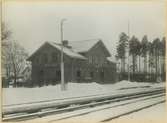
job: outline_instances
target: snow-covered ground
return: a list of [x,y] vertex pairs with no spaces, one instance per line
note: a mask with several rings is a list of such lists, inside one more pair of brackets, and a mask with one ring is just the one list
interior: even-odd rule
[[[165,109],[165,104],[161,102],[164,101],[164,96],[161,97],[151,96],[153,98],[147,97],[142,97],[138,99],[127,100],[119,102],[116,102],[108,104],[95,107],[92,107],[79,110],[76,110],[69,112],[46,116],[47,117],[38,118],[30,120],[32,122],[40,123],[42,120],[42,122],[57,123],[79,123],[77,122],[84,123],[90,122],[93,123],[99,123],[103,121],[104,121],[107,123],[119,123],[119,121],[125,122],[129,120],[134,122],[136,120],[142,121],[138,123],[143,123],[143,121],[150,121],[146,123],[148,123],[152,121],[156,121],[160,120],[164,121],[166,113],[165,115],[166,110]],[[135,109],[138,112],[134,112],[132,113]],[[111,120],[110,118],[117,118]],[[151,107],[147,108],[151,105],[153,106]],[[147,107],[146,109],[142,109],[146,107]],[[127,112],[131,112],[131,113],[130,114]],[[121,116],[122,117],[117,117],[117,116]],[[164,123],[166,122],[161,122]]]
[[94,82],[90,83],[68,83],[68,87],[66,91],[61,91],[60,86],[60,85],[51,86],[47,86],[38,88],[3,88],[2,92],[3,94],[3,105],[8,105],[22,103],[32,102],[46,100],[57,99],[73,97],[78,97],[92,95],[112,93],[116,93],[122,91],[127,91],[131,92],[133,90],[137,90],[135,89],[141,90],[149,88],[160,87],[165,87],[165,82],[159,83],[151,83],[139,82],[141,83],[135,82],[122,81],[114,84],[99,84]]
[[129,123],[127,122],[134,123],[132,122],[139,123],[166,123],[167,121],[166,115],[167,117],[167,115],[165,107],[166,105],[165,103],[161,103],[161,104],[156,105],[152,107],[148,108],[142,110],[129,115],[124,116],[114,120],[107,122],[110,123],[122,123],[126,122]]

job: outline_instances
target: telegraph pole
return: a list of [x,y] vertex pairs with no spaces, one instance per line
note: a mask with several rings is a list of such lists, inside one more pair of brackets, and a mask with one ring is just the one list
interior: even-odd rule
[[60,65],[61,69],[61,90],[64,91],[65,89],[64,75],[64,65],[63,52],[63,24],[65,20],[66,22],[66,19],[62,19],[60,23],[61,28],[60,26],[61,39],[61,67]]
[[128,81],[130,81],[130,62],[129,58],[130,54],[129,56],[130,47],[129,45],[130,37],[130,23],[128,19]]

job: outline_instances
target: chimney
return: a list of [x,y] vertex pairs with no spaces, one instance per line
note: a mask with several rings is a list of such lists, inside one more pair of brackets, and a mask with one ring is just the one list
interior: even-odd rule
[[64,47],[66,47],[71,49],[73,47],[69,46],[68,41],[69,40],[63,40],[62,42]]
[[63,40],[62,42],[63,46],[67,47],[68,45],[68,40]]

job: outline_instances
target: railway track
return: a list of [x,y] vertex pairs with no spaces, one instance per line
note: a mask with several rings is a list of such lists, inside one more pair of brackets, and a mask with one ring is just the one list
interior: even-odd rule
[[[102,122],[109,122],[120,117],[128,115],[136,112],[159,104],[165,102],[163,95],[157,95],[155,96],[143,97],[136,99],[122,101],[114,103],[107,104],[105,105],[87,109],[78,111],[69,112],[61,114],[54,115],[45,117],[41,119],[42,118],[35,119],[31,121],[39,121],[41,120],[45,122],[52,123],[53,121],[53,123],[58,121],[60,123],[69,123],[77,121],[81,121],[84,123],[86,123],[91,120],[91,122],[95,123]],[[140,103],[144,103],[144,105],[142,104]]]
[[9,110],[5,110],[3,113],[3,117],[2,120],[5,121],[23,121],[32,119],[37,118],[43,117],[48,115],[59,114],[67,112],[76,111],[74,110],[86,109],[84,108],[99,106],[116,102],[119,102],[128,100],[137,99],[143,97],[147,97],[147,99],[159,97],[165,95],[165,88],[154,88],[156,89],[151,89],[147,91],[131,93],[129,94],[108,95],[103,95],[92,97],[81,99],[83,98],[78,99],[77,97],[77,99],[56,103],[55,102],[50,105],[41,105],[37,107],[23,107],[19,109],[14,108]]

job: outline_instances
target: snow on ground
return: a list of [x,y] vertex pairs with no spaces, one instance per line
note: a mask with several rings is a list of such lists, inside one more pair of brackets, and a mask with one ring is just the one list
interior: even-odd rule
[[38,101],[47,100],[64,98],[73,97],[78,97],[92,95],[102,94],[109,93],[113,93],[117,91],[125,90],[129,90],[130,91],[134,89],[141,89],[145,88],[146,89],[149,87],[165,87],[165,82],[161,83],[154,83],[156,84],[151,83],[139,82],[141,83],[135,82],[130,82],[123,80],[125,81],[121,81],[114,84],[99,84],[95,82],[89,83],[68,83],[68,87],[66,91],[61,91],[60,85],[50,86],[31,88],[3,88],[2,92],[3,94],[3,105],[7,105],[14,104],[31,102]]
[[[153,104],[157,102],[165,99],[161,99],[162,97],[160,97],[155,99],[151,99],[148,101],[143,100],[143,101],[137,101],[137,102],[131,104],[128,104],[128,105],[118,106],[118,107],[108,108],[103,110],[100,110],[95,112],[92,112],[84,115],[78,115],[79,116],[73,117],[68,119],[66,119],[59,122],[59,123],[77,123],[77,121],[82,121],[82,123],[87,123],[88,121],[92,123],[99,123],[102,122],[104,120],[108,119],[108,118],[112,118],[122,114],[124,114],[130,111],[136,110],[135,109],[140,109],[140,108]],[[163,114],[161,117],[159,117],[160,115],[157,115],[157,116],[156,115],[153,115],[154,118],[151,118],[151,116],[148,115],[144,117],[145,114],[142,115],[141,113],[140,116],[138,117],[138,115],[134,115],[137,119],[133,119],[133,120],[136,120],[138,119],[142,121],[142,120],[146,120],[146,119],[152,120],[153,119],[154,122],[154,119],[158,118],[159,119],[159,118],[165,118],[165,115],[163,113],[164,113],[164,111],[158,113]],[[60,117],[61,115],[59,116],[57,115],[57,117],[56,117],[56,115],[55,115],[55,119],[54,118],[51,121],[49,121],[50,123],[56,123],[57,121],[55,120],[57,118],[58,119],[62,118]],[[117,122],[114,122],[114,119],[110,121],[105,121],[106,123],[110,123],[111,122],[111,123],[117,123]],[[128,115],[125,116],[125,117],[127,116],[128,118],[127,119],[126,118],[124,120],[121,121],[124,123],[123,121],[125,120],[125,121],[128,120],[128,118],[131,119],[131,117],[130,116],[128,117]],[[157,109],[155,108],[155,112]],[[153,110],[150,110],[150,111],[153,111]],[[70,113],[71,115],[72,113]],[[150,112],[149,114],[151,114]],[[142,123],[141,121],[140,123]],[[163,108],[165,109],[164,107]],[[156,114],[156,113],[153,113]],[[132,117],[133,118],[133,116]]]
[[[112,103],[95,107],[87,108],[79,110],[75,110],[73,111],[60,114],[51,115],[41,118],[37,118],[29,121],[33,122],[40,123],[40,121],[44,122],[55,123],[78,123],[78,121],[81,123],[88,123],[86,122],[95,123],[99,123],[109,118],[112,118],[122,114],[126,114],[127,115],[121,116],[123,117],[118,117],[118,119],[114,119],[110,121],[106,121],[106,123],[118,123],[119,119],[123,119],[121,121],[124,123],[124,121],[131,120],[133,121],[138,119],[139,121],[148,120],[153,120],[153,122],[155,118],[155,121],[160,118],[163,119],[165,118],[165,107],[163,102],[162,104],[161,102],[160,107],[156,105],[155,105],[149,109],[150,107],[148,109],[144,109],[136,112],[133,112],[133,114],[127,114],[129,112],[137,109],[141,109],[142,108],[153,104],[157,104],[159,102],[164,101],[164,96],[162,97],[158,97],[154,98],[142,97],[139,99],[126,100],[124,101]],[[156,96],[152,96],[150,97],[154,97]],[[142,123],[144,122],[139,122]]]
[[127,122],[127,123],[129,122],[134,123],[132,122],[139,123],[166,123],[167,119],[166,116],[167,115],[166,112],[165,106],[167,105],[165,103],[161,103],[161,104],[156,105],[152,107],[145,109],[142,110],[129,115],[124,116],[117,119],[113,120],[107,123],[120,123]]

